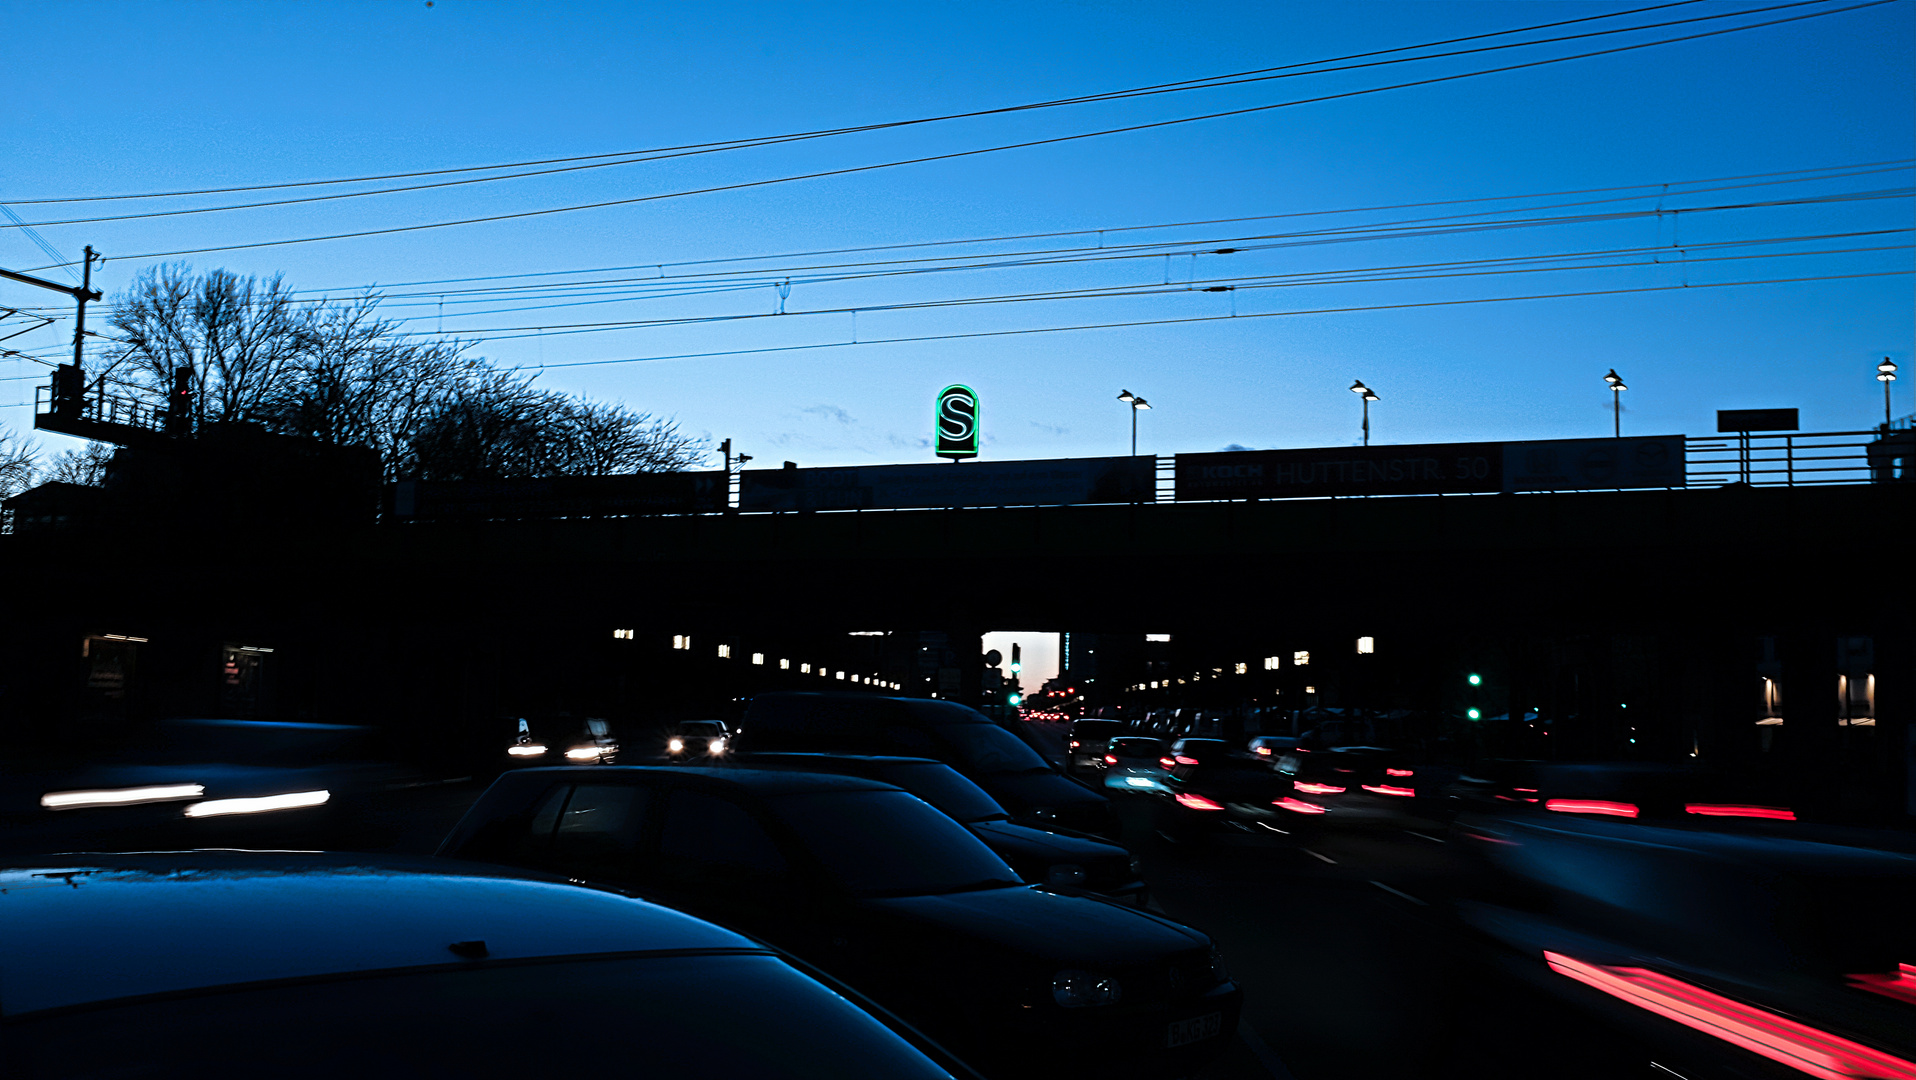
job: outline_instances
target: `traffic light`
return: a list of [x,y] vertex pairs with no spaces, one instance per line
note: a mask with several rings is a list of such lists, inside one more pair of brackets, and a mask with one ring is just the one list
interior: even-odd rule
[[1482,681],[1480,674],[1472,672],[1468,676],[1468,681],[1471,686],[1475,687],[1481,685]]
[[1474,721],[1481,719],[1481,712],[1477,707],[1472,707],[1467,710],[1466,714],[1469,719]]
[[[1012,645],[1010,671],[1015,675],[1022,671],[1021,654],[1021,646],[1014,642]],[[1014,700],[1013,704],[1017,704]]]
[[1021,706],[1022,702],[1022,695],[1018,693],[1014,692],[1008,695],[1007,702],[1010,707],[1017,708]]

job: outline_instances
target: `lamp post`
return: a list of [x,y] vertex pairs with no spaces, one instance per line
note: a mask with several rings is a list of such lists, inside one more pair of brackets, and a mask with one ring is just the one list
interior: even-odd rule
[[1151,407],[1145,399],[1135,395],[1127,389],[1121,391],[1118,400],[1126,402],[1131,406],[1131,455],[1136,457],[1137,439],[1137,413],[1141,410],[1147,410]]
[[1890,429],[1892,419],[1891,410],[1891,389],[1890,384],[1896,380],[1897,365],[1888,357],[1884,357],[1883,361],[1877,365],[1877,372],[1876,379],[1883,383],[1885,410],[1885,419],[1884,430],[1886,434]]
[[1603,378],[1613,392],[1614,414],[1614,436],[1620,439],[1620,393],[1628,388],[1612,367]]
[[1358,380],[1349,388],[1351,392],[1359,394],[1363,404],[1363,418],[1362,423],[1363,445],[1368,446],[1370,431],[1370,427],[1368,419],[1368,403],[1381,400],[1373,391]]

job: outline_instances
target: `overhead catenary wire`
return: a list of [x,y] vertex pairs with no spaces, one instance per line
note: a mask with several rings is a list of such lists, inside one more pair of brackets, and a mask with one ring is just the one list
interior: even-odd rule
[[[1834,2],[1830,0],[1793,0],[1768,6],[1536,40],[1504,43],[1463,50],[1332,67],[1316,66],[1336,61],[1307,62],[1274,69],[1203,78],[1168,84],[949,115],[908,119],[855,127],[786,134],[683,147],[636,151],[631,156],[547,169],[351,192],[344,192],[238,204],[48,220],[31,224],[49,226],[151,219],[305,204],[468,185],[659,161],[688,156],[759,147],[1007,113],[1127,99],[1149,95],[1221,88],[1271,80],[1341,72],[1385,65],[1423,61],[1640,31]],[[1492,36],[1525,31],[1504,31]],[[1310,67],[1314,70],[1286,70]]]
[[[1693,5],[1702,0],[1676,0],[1644,7],[1405,46],[1271,67],[1032,103],[877,124],[624,151],[341,178],[155,192],[8,200],[20,204],[63,204],[167,198],[349,184],[627,158],[650,154],[710,148],[728,148],[756,142],[869,131],[888,127],[944,121],[1096,101],[1146,93],[1202,88],[1227,80],[1455,44]],[[1806,4],[1830,0],[1802,0]],[[1713,17],[1731,17],[1737,12]]]
[[805,173],[612,200],[443,221],[292,238],[141,253],[120,258],[141,259],[263,248],[398,234],[567,213],[769,186],[1037,147],[1111,135],[1129,133],[1417,87],[1555,64],[1796,22],[1891,3],[1897,0],[1864,0],[1858,3],[1770,20],[1581,53],[1287,101],[971,149]]

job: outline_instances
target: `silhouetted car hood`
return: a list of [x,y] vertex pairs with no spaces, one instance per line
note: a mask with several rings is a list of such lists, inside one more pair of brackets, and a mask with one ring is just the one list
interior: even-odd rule
[[1010,887],[937,895],[859,900],[861,908],[909,922],[917,922],[1034,958],[1096,969],[1144,963],[1211,944],[1203,934],[1146,912],[1087,897],[1058,895],[1027,887]]
[[1027,858],[1052,862],[1077,862],[1086,863],[1111,859],[1128,861],[1128,854],[1124,849],[1106,842],[1061,834],[1024,826],[1007,821],[979,821],[966,826],[994,849],[1008,851]]
[[969,774],[971,779],[990,794],[1015,817],[1024,816],[1039,808],[1056,809],[1060,821],[1068,822],[1094,815],[1101,818],[1108,813],[1108,799],[1055,772],[1029,773]]

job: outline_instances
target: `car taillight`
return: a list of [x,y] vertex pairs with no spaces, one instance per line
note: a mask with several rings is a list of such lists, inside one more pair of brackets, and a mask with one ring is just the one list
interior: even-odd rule
[[1390,785],[1362,785],[1364,790],[1379,794],[1399,796],[1415,796],[1414,789]]
[[1107,765],[1118,765],[1118,758],[1114,755],[1106,754],[1103,759]]
[[1301,800],[1291,797],[1286,797],[1273,801],[1272,805],[1295,812],[1307,814],[1322,814],[1327,812],[1326,808]]
[[1262,756],[1270,756],[1273,752],[1271,748],[1267,746],[1260,746],[1255,749],[1255,753]]
[[1634,804],[1601,800],[1582,800],[1552,799],[1545,802],[1545,807],[1552,811],[1572,813],[1581,813],[1634,818],[1638,816],[1639,808]]
[[1386,768],[1386,775],[1392,777],[1410,777],[1414,775],[1414,771],[1410,769]]
[[1175,763],[1185,765],[1195,765],[1200,764],[1200,760],[1183,755],[1175,755]]
[[1076,749],[1080,747],[1080,742],[1074,739],[1069,741],[1069,748]]
[[1796,815],[1788,808],[1735,804],[1705,804],[1692,803],[1684,805],[1687,813],[1705,816],[1755,818],[1777,820],[1796,820]]
[[1173,758],[1166,756],[1159,759],[1160,766],[1166,770],[1170,770],[1174,768],[1176,763]]
[[1186,792],[1177,794],[1175,798],[1179,804],[1191,809],[1216,811],[1224,809],[1223,805],[1213,800],[1201,795]]
[[1314,782],[1300,781],[1294,781],[1294,788],[1299,791],[1312,794],[1333,794],[1345,792],[1345,787]]

